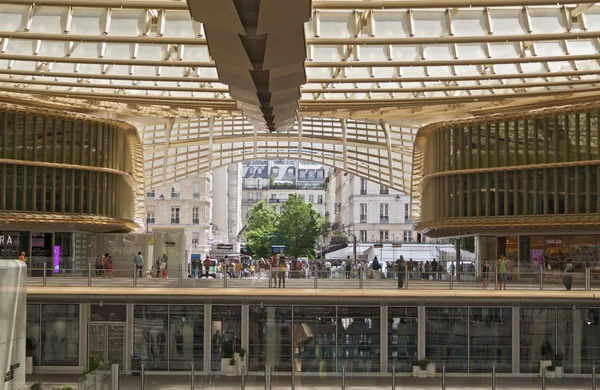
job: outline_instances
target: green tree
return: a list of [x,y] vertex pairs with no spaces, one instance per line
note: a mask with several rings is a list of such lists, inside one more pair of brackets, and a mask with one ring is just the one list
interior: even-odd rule
[[264,200],[254,205],[250,210],[250,216],[247,223],[246,236],[246,247],[252,252],[255,257],[260,257],[267,258],[271,256],[271,246],[275,240],[276,226],[278,215],[274,208],[266,203]]
[[315,246],[318,238],[322,235],[324,227],[324,217],[314,210],[311,203],[306,203],[302,197],[295,195],[291,195],[283,205],[283,211],[277,220],[275,237],[278,241],[277,244],[285,245],[286,254],[295,257],[305,257],[314,258],[316,254]]

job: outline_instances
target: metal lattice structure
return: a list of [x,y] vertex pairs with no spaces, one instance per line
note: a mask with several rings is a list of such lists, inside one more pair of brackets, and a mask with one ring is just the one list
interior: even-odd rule
[[[204,26],[192,19],[186,1],[0,0],[0,101],[112,117],[135,123],[144,133],[147,184],[164,182],[250,156],[292,156],[324,162],[400,189],[409,189],[410,163],[393,155],[410,154],[402,130],[435,122],[595,101],[600,64],[600,8],[595,1],[531,0],[320,0],[312,2],[312,20],[304,25],[307,83],[301,87],[297,122],[291,130],[271,134],[253,128],[241,119],[240,103],[231,97],[229,86],[223,83],[208,49]],[[352,134],[338,129],[368,120],[366,140],[351,140]],[[200,167],[191,167],[194,160]]]

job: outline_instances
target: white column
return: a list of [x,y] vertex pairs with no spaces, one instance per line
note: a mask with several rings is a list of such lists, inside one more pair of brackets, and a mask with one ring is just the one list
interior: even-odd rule
[[79,341],[79,366],[86,367],[88,358],[87,353],[88,321],[87,322],[88,316],[89,304],[81,303],[79,309],[79,328],[80,332]]
[[388,343],[389,339],[388,334],[388,306],[384,304],[381,306],[380,317],[380,370],[383,374],[388,372]]
[[513,307],[512,310],[512,373],[517,375],[520,371],[520,307]]
[[204,360],[203,364],[204,368],[204,372],[211,372],[211,352],[212,348],[211,344],[212,338],[212,328],[212,320],[211,322],[212,314],[212,305],[206,303],[204,306]]
[[421,305],[418,308],[418,359],[420,360],[425,359],[426,355],[426,327],[425,320],[426,322],[425,306]]
[[130,357],[133,356],[134,330],[134,304],[127,304],[126,309],[126,314],[125,337],[125,359],[124,363],[123,370],[130,373],[131,367],[131,361]]
[[249,345],[249,306],[250,305],[246,304],[241,306],[241,346],[246,352],[246,359],[248,359]]

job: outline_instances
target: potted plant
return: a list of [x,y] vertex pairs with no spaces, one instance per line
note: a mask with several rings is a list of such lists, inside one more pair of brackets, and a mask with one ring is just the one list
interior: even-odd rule
[[544,341],[540,349],[541,353],[540,368],[540,375],[542,375],[544,369],[547,367],[551,366],[552,364],[551,358],[553,354],[553,350],[552,346],[548,340]]
[[236,351],[235,358],[236,359],[237,373],[240,376],[245,368],[245,359],[246,351],[244,348],[238,347]]
[[561,354],[556,354],[554,357],[553,361],[553,365],[555,368],[555,377],[558,378],[562,378],[563,372],[563,364],[564,356]]
[[419,378],[426,378],[427,376],[427,367],[428,363],[427,360],[420,360],[419,363],[419,369],[420,367],[419,374]]
[[236,376],[236,363],[234,355],[234,349],[233,345],[234,339],[229,341],[223,342],[221,352],[221,371],[222,375],[229,376]]
[[43,390],[42,387],[41,382],[36,382],[31,385],[30,390]]
[[414,361],[412,365],[412,376],[416,378],[417,377],[419,376],[420,369],[419,362],[420,361]]
[[555,377],[555,371],[556,367],[552,365],[547,367],[546,368],[546,377],[552,379],[556,378]]
[[427,377],[435,377],[436,373],[436,366],[435,359],[431,357],[427,357],[426,360],[427,363],[426,370]]

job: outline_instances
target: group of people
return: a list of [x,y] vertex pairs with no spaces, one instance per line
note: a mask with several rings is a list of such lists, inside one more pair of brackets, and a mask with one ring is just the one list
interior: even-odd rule
[[108,252],[103,255],[98,255],[96,259],[95,266],[95,273],[96,277],[103,278],[112,278],[115,267],[114,262],[112,257]]

